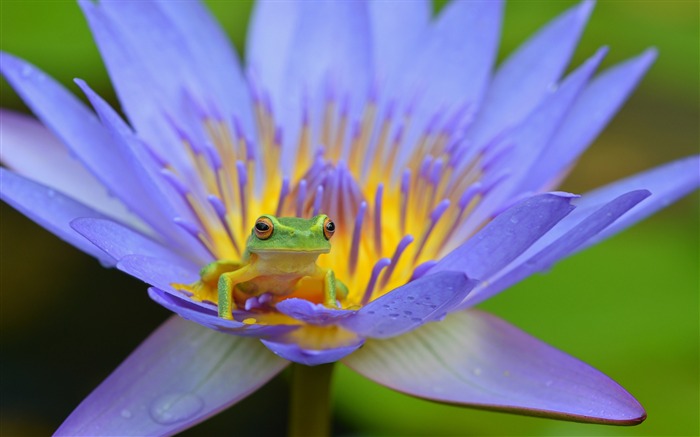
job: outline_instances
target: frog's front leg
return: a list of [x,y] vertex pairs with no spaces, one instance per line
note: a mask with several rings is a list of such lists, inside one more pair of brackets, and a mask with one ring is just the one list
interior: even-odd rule
[[232,320],[232,312],[236,307],[233,295],[234,288],[239,284],[250,280],[258,276],[257,270],[251,265],[246,265],[237,270],[221,274],[218,281],[218,315],[222,318]]
[[337,280],[333,270],[329,269],[325,271],[324,278],[324,306],[338,308],[337,298],[344,299],[347,297],[348,291],[347,287],[341,281]]

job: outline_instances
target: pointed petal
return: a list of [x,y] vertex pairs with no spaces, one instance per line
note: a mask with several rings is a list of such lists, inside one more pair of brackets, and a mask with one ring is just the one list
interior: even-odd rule
[[175,291],[170,284],[175,283],[187,284],[195,282],[199,279],[198,269],[190,263],[183,263],[179,264],[173,261],[149,256],[139,255],[125,255],[118,261],[117,268],[153,286],[170,291]]
[[51,187],[104,214],[143,230],[147,229],[146,225],[137,217],[129,212],[119,200],[109,196],[103,185],[91,174],[83,166],[80,162],[71,156],[65,146],[44,126],[36,120],[25,115],[6,110],[0,110],[0,160],[13,171],[45,186]]
[[334,362],[354,352],[364,344],[364,339],[357,338],[352,344],[344,346],[319,349],[313,349],[305,348],[292,341],[285,341],[283,340],[277,341],[261,339],[262,343],[275,354],[284,359],[305,365],[312,366]]
[[131,177],[133,169],[130,162],[123,156],[110,135],[97,121],[96,117],[73,95],[55,81],[32,65],[5,53],[0,53],[0,69],[8,81],[42,122],[62,141],[83,164],[107,189],[111,193],[117,197],[130,209],[137,210],[141,199],[141,188]]
[[70,223],[71,227],[101,249],[118,261],[128,255],[142,255],[156,258],[168,262],[173,262],[195,272],[198,267],[190,261],[179,256],[170,249],[133,230],[118,224],[110,220],[90,218],[79,218]]
[[255,76],[272,96],[281,96],[283,92],[285,68],[287,59],[286,53],[290,53],[290,45],[299,19],[300,1],[287,1],[261,0],[255,2],[250,20],[246,42],[246,55],[248,67],[252,69]]
[[556,262],[570,255],[584,246],[588,245],[591,240],[599,238],[600,233],[604,231],[623,217],[624,219],[626,213],[648,197],[650,193],[644,189],[624,194],[606,204],[586,217],[542,250],[542,244],[552,238],[545,236],[506,268],[504,272],[496,279],[491,281],[483,288],[475,290],[465,301],[462,307],[473,306],[518,282],[536,272],[547,270]]
[[656,57],[656,50],[650,49],[636,57],[609,69],[594,79],[577,100],[544,152],[539,157],[536,165],[530,173],[533,175],[524,189],[536,190],[546,186],[554,179],[561,176],[562,172],[574,162],[593,141],[617,112],[637,85]]
[[454,272],[444,271],[423,276],[400,287],[371,302],[365,306],[354,315],[342,320],[338,324],[364,337],[381,338],[389,338],[406,333],[428,322],[441,320],[454,306],[462,301],[478,282],[468,279],[462,272]]
[[114,260],[72,229],[69,224],[74,219],[80,217],[86,217],[105,218],[102,214],[51,188],[46,187],[0,167],[0,198],[38,224],[70,244],[98,259],[106,265],[114,265]]
[[312,124],[320,126],[321,115],[330,90],[342,99],[347,98],[347,111],[350,121],[358,119],[370,91],[372,67],[371,32],[366,2],[346,2],[320,1],[316,2],[300,2],[297,23],[288,50],[284,76],[285,86],[282,92],[271,96],[275,110],[280,112],[285,146],[282,160],[286,174],[291,171],[290,165],[295,161],[288,158],[294,154],[305,106],[313,111],[310,115]]
[[[79,1],[83,10],[123,107],[135,129],[148,140],[157,143],[162,142],[161,124],[154,124],[154,120],[162,121],[162,116],[166,111],[177,120],[182,121],[186,117],[180,117],[186,109],[184,95],[191,95],[204,107],[212,106],[227,120],[235,114],[223,112],[234,109],[248,131],[252,132],[252,115],[250,111],[250,102],[240,69],[233,53],[227,53],[227,43],[216,27],[206,30],[213,22],[202,6],[175,2],[133,2],[103,1],[98,4],[88,1]],[[191,28],[183,22],[184,18],[194,20]]]
[[469,310],[450,315],[444,322],[427,325],[406,335],[388,340],[367,342],[364,348],[345,358],[343,362],[359,373],[379,383],[401,392],[435,401],[522,414],[586,422],[618,424],[636,424],[645,419],[645,411],[634,398],[616,383],[595,369],[559,351],[495,317],[479,311]]
[[398,91],[410,95],[411,91],[420,88],[423,94],[423,104],[426,108],[426,121],[438,107],[464,105],[474,111],[479,104],[488,84],[495,59],[499,40],[503,6],[501,1],[476,2],[470,1],[456,1],[448,4],[437,18],[427,34],[423,36],[418,46],[411,51],[410,57],[402,66],[401,74],[403,87]]
[[162,168],[145,149],[146,147],[130,128],[113,109],[82,80],[75,80],[95,109],[101,121],[114,140],[115,145],[123,151],[123,155],[131,162],[133,171],[132,179],[138,181],[140,201],[133,205],[133,209],[159,233],[169,241],[171,246],[190,253],[192,257],[201,260],[208,260],[210,255],[202,246],[200,242],[174,223],[173,217],[179,217],[196,222],[196,218],[192,215],[191,208],[173,188],[165,183],[160,172]]
[[419,45],[421,36],[426,30],[431,18],[432,3],[427,0],[415,0],[406,2],[371,1],[367,2],[370,18],[373,49],[373,62],[378,75],[382,77],[389,76],[410,53]]
[[[500,142],[513,145],[512,152],[503,166],[511,170],[511,176],[494,190],[505,195],[513,196],[517,193],[522,193],[532,189],[532,184],[528,182],[530,178],[539,178],[537,172],[541,170],[538,163],[543,159],[547,159],[545,149],[585,87],[607,52],[607,48],[601,48],[582,65],[566,77],[558,87],[547,94],[541,104],[527,116],[523,122],[506,135]],[[505,197],[499,196],[497,200],[489,197],[490,202],[503,202]]]
[[548,193],[532,197],[517,204],[499,215],[465,243],[442,258],[429,272],[433,273],[446,270],[461,271],[471,278],[485,280],[512,261],[552,228],[557,223],[574,209],[570,204],[573,195],[561,193]]
[[[151,286],[148,291],[150,296],[154,301],[184,318],[207,328],[224,333],[238,336],[262,338],[267,337],[277,337],[298,329],[300,325],[286,325],[282,324],[268,325],[254,323],[252,324],[219,318],[216,305],[193,301],[177,295],[173,292],[168,292]],[[251,318],[256,314],[249,314]]]
[[567,65],[588,19],[593,6],[593,1],[584,1],[553,20],[522,45],[518,50],[507,58],[497,71],[488,92],[482,109],[469,134],[471,141],[478,147],[482,146],[502,131],[518,123],[537,106],[550,86],[557,82]]
[[577,209],[588,210],[599,205],[612,197],[629,190],[645,189],[651,192],[651,196],[638,205],[595,237],[587,242],[583,247],[587,247],[609,237],[642,220],[659,210],[666,207],[699,188],[700,184],[700,154],[681,159],[658,167],[597,189],[583,195],[580,199],[575,201]]
[[191,427],[244,398],[271,379],[288,364],[267,351],[257,340],[224,335],[173,316],[157,330],[128,357],[106,380],[85,399],[55,433],[60,436],[97,435],[171,435]]

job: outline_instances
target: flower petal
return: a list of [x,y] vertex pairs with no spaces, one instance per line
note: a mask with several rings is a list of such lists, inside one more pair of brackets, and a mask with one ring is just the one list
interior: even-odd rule
[[299,325],[286,325],[282,324],[268,325],[254,323],[250,324],[237,321],[224,319],[219,317],[216,306],[212,304],[191,301],[183,297],[178,297],[174,293],[151,287],[148,291],[151,298],[157,303],[174,312],[185,319],[189,320],[205,327],[211,329],[227,334],[249,337],[275,337],[286,334],[299,328]]
[[114,260],[72,229],[69,224],[73,219],[80,217],[86,217],[105,218],[102,214],[53,189],[27,179],[12,172],[0,167],[0,198],[38,224],[70,244],[98,259],[107,266],[114,265]]
[[651,196],[622,217],[595,237],[587,242],[581,249],[589,246],[609,237],[642,220],[659,210],[666,207],[700,187],[700,155],[695,155],[672,162],[613,183],[585,194],[575,202],[577,209],[586,210],[597,206],[614,196],[626,191],[640,189],[645,189],[651,191]]
[[283,341],[275,341],[264,339],[260,340],[270,351],[284,359],[305,365],[312,366],[334,362],[354,352],[364,344],[364,340],[358,338],[355,343],[345,346],[321,349],[309,349],[299,346],[296,342],[292,341],[287,342]]
[[252,69],[255,76],[272,96],[283,96],[284,77],[287,58],[283,54],[290,53],[290,45],[299,19],[300,1],[288,1],[260,0],[255,2],[250,19],[245,51],[248,67]]
[[42,122],[58,137],[85,166],[107,189],[111,193],[117,197],[132,211],[139,211],[139,207],[148,203],[143,201],[141,188],[135,179],[131,177],[133,168],[117,146],[108,132],[97,121],[94,115],[73,95],[51,78],[32,65],[5,53],[0,53],[0,69],[8,81]]
[[423,276],[400,287],[369,303],[352,316],[339,321],[340,325],[364,337],[381,338],[387,338],[397,336],[412,330],[428,322],[441,320],[454,306],[462,301],[478,282],[469,279],[461,272],[454,272],[444,271]]
[[405,2],[367,1],[371,25],[373,52],[373,62],[376,73],[379,77],[392,77],[395,70],[399,65],[420,43],[420,38],[427,28],[431,18],[432,3],[427,0],[416,0]]
[[575,208],[570,203],[573,195],[562,193],[546,193],[524,200],[499,215],[465,243],[442,258],[429,272],[433,273],[446,270],[461,271],[471,278],[485,280],[512,261],[552,228],[558,222]]
[[97,389],[92,392],[56,431],[56,435],[171,435],[188,428],[244,398],[278,374],[288,363],[272,355],[254,339],[226,336],[173,316],[157,330],[128,357]]
[[559,79],[567,65],[588,19],[593,6],[593,1],[585,1],[560,15],[540,30],[504,61],[496,73],[486,96],[483,107],[468,135],[472,143],[477,147],[481,147],[502,131],[517,124],[535,108],[546,94],[548,88]]
[[[282,137],[285,144],[282,161],[285,173],[289,173],[294,160],[289,158],[294,155],[303,113],[306,109],[312,110],[311,122],[320,126],[324,109],[330,90],[343,99],[347,98],[347,115],[350,120],[358,120],[370,91],[372,54],[370,26],[366,2],[346,2],[320,1],[316,2],[300,2],[297,22],[287,54],[284,77],[285,85],[282,94],[271,95],[275,112],[279,110],[283,129]],[[314,138],[314,145],[319,140]]]
[[499,319],[484,312],[470,310],[452,314],[443,323],[427,325],[409,334],[388,340],[367,342],[364,348],[345,358],[343,362],[359,373],[383,385],[408,394],[436,401],[523,414],[586,422],[621,424],[636,424],[645,419],[645,412],[639,403],[619,385],[598,371],[542,342]]
[[350,316],[356,311],[329,308],[321,304],[315,304],[305,299],[293,298],[282,300],[275,305],[276,310],[283,314],[287,315],[296,319],[310,324],[322,326],[334,324],[338,321]]
[[107,219],[83,218],[71,221],[70,226],[98,247],[118,261],[128,255],[142,255],[157,258],[163,261],[175,263],[190,271],[196,271],[198,266],[177,255],[170,249],[133,230]]
[[[163,114],[167,113],[183,125],[187,117],[181,117],[187,110],[185,96],[193,97],[204,107],[215,105],[211,109],[227,120],[235,114],[223,112],[231,108],[245,125],[248,132],[252,131],[252,117],[247,89],[233,52],[227,53],[227,43],[216,27],[205,30],[213,22],[200,5],[188,5],[186,10],[164,3],[103,1],[97,4],[89,1],[79,1],[128,118],[137,131],[157,147],[165,147],[162,129],[168,129],[163,123]],[[196,20],[192,28],[183,24],[183,15]],[[211,41],[200,39],[204,36],[215,38]]]
[[149,256],[137,255],[126,255],[119,259],[117,266],[119,269],[151,285],[165,290],[174,291],[171,284],[176,283],[188,284],[197,281],[199,277],[198,269],[190,264],[179,264],[169,260]]
[[537,159],[536,164],[528,173],[523,189],[537,190],[543,187],[548,188],[552,181],[561,178],[562,174],[599,134],[617,112],[637,85],[656,57],[656,49],[649,49],[637,57],[609,69],[594,79],[577,100],[549,144]]
[[[518,282],[531,274],[549,269],[556,262],[570,255],[579,249],[622,217],[631,209],[648,197],[650,193],[644,189],[627,193],[620,196],[584,218],[580,222],[543,249],[539,250],[543,244],[539,241],[509,265],[499,277],[490,281],[485,287],[475,290],[465,301],[463,307],[472,306],[486,299]],[[541,240],[550,240],[547,236]]]
[[129,212],[120,201],[110,196],[102,184],[84,168],[82,164],[70,155],[66,147],[43,125],[36,120],[25,115],[2,109],[0,113],[0,160],[15,172],[43,185],[53,188],[106,215],[140,229],[147,230],[146,225],[137,217]]

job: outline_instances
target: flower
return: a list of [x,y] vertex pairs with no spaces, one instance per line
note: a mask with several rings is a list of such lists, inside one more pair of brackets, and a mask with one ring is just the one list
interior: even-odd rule
[[[68,162],[60,150],[47,150],[59,171],[41,175],[48,189],[19,175],[35,176],[41,160],[16,162],[22,151],[9,149],[5,160],[17,173],[3,171],[3,199],[79,248],[151,284],[151,298],[209,331],[174,317],[145,342],[66,422],[58,433],[94,433],[96,429],[165,434],[187,427],[245,396],[293,361],[312,365],[340,359],[363,375],[400,391],[441,401],[589,421],[635,423],[645,415],[636,401],[607,377],[522,333],[499,319],[469,308],[527,276],[627,226],[697,187],[697,157],[682,160],[578,198],[565,193],[548,193],[621,104],[655,56],[651,50],[592,79],[604,49],[564,79],[559,79],[590,11],[590,2],[571,9],[537,34],[492,74],[502,8],[499,2],[454,2],[433,23],[424,4],[343,3],[258,5],[251,28],[245,74],[207,13],[197,4],[86,3],[82,5],[129,118],[130,127],[83,82],[78,82],[100,119],[34,67],[9,55],[2,55],[3,73],[36,114],[77,155],[88,172]],[[337,310],[297,296],[269,305],[257,299],[242,303],[231,322],[218,317],[215,304],[171,285],[196,283],[199,268],[214,259],[240,258],[252,222],[261,214],[309,215],[325,211],[339,224],[331,254],[318,259],[348,285],[350,293]],[[123,203],[83,189],[96,180]],[[29,121],[3,115],[3,130]],[[237,335],[231,338],[214,334],[215,330]]]

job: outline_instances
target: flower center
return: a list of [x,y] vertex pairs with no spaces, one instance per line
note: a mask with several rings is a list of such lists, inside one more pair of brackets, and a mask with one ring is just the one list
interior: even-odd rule
[[[435,112],[425,126],[418,126],[413,112],[416,102],[402,107],[389,100],[379,100],[374,92],[357,115],[351,114],[346,101],[329,94],[319,112],[310,111],[307,104],[300,110],[301,126],[297,140],[282,144],[284,133],[278,125],[269,98],[258,89],[253,100],[257,134],[255,143],[237,120],[224,120],[214,112],[201,111],[202,135],[198,138],[177,130],[189,158],[189,168],[167,164],[162,176],[178,191],[193,220],[175,219],[205,247],[213,259],[241,260],[254,221],[261,215],[310,217],[323,212],[337,223],[331,252],[318,258],[317,265],[332,270],[350,291],[341,305],[346,308],[358,307],[423,274],[443,255],[463,242],[489,218],[475,213],[485,193],[501,180],[503,175],[493,174],[491,163],[498,158],[498,151],[487,148],[475,153],[467,148],[462,134],[469,121],[467,107]],[[293,172],[282,176],[282,155],[294,158]],[[293,153],[283,154],[283,147],[294,147]]]

